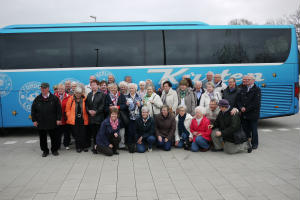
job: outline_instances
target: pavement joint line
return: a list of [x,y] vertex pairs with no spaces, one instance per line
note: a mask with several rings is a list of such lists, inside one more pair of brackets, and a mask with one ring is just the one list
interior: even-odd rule
[[[97,187],[96,192],[94,198],[95,199],[96,199],[99,187],[102,175],[103,165],[104,167],[104,162],[106,157],[102,158],[104,159],[100,159],[102,160],[101,164],[100,175],[99,175]],[[97,156],[99,154],[98,152]]]
[[31,144],[36,143],[38,140],[29,140],[24,143]]
[[290,129],[284,128],[279,128],[275,130],[282,131],[290,131]]
[[116,184],[115,182],[116,186],[116,191],[115,200],[117,200],[118,196],[118,187],[119,173],[119,164],[120,160],[119,156],[120,154],[117,155],[118,159],[117,167]]
[[149,163],[148,155],[146,153],[145,155],[146,159],[149,169],[150,174],[152,179],[155,190],[156,195],[159,200],[159,196],[157,190],[156,182],[154,180],[153,175],[151,169],[151,167]]
[[136,198],[138,199],[138,195],[137,186],[135,172],[135,167],[134,163],[133,154],[131,154],[132,167],[133,169],[134,182],[136,194]]
[[272,130],[270,129],[259,129],[259,131],[266,132],[272,132]]

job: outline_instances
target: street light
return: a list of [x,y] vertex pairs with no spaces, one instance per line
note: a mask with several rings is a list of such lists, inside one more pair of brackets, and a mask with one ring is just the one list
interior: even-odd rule
[[96,16],[95,16],[89,16],[95,20],[95,23],[97,18]]

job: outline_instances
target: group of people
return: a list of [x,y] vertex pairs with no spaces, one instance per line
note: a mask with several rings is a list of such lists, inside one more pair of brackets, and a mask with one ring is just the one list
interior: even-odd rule
[[172,83],[166,79],[161,81],[160,88],[156,89],[151,79],[140,81],[138,85],[132,82],[132,78],[128,75],[118,85],[112,75],[108,76],[108,80],[98,81],[95,76],[90,76],[89,84],[85,86],[79,83],[67,81],[54,87],[54,95],[50,91],[49,83],[41,83],[41,94],[34,99],[32,106],[31,113],[33,124],[39,129],[40,145],[44,158],[50,154],[47,144],[47,133],[51,140],[51,151],[53,155],[57,156],[62,143],[68,151],[71,144],[71,135],[75,140],[75,147],[77,152],[86,152],[90,149],[95,154],[101,153],[110,156],[118,153],[118,149],[126,149],[131,153],[137,152],[144,153],[147,149],[150,153],[154,145],[166,151],[171,150],[172,146],[195,152],[200,151],[204,152],[209,150],[216,151],[224,151],[231,154],[245,151],[249,153],[258,147],[257,123],[259,118],[261,93],[259,88],[255,83],[255,77],[251,75],[244,75],[241,85],[237,86],[235,78],[231,77],[228,81],[228,87],[223,81],[221,75],[208,72],[204,81],[196,81],[194,84],[188,76],[183,76],[177,89],[173,89]]

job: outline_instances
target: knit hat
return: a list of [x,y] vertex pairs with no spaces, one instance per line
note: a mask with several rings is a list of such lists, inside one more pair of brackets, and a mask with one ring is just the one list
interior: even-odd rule
[[223,99],[219,101],[218,105],[222,107],[229,107],[229,102],[225,99]]

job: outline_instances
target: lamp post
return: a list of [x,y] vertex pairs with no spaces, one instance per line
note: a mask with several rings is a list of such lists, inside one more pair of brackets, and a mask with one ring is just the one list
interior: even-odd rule
[[95,23],[97,18],[96,16],[95,16],[89,16],[95,20]]

